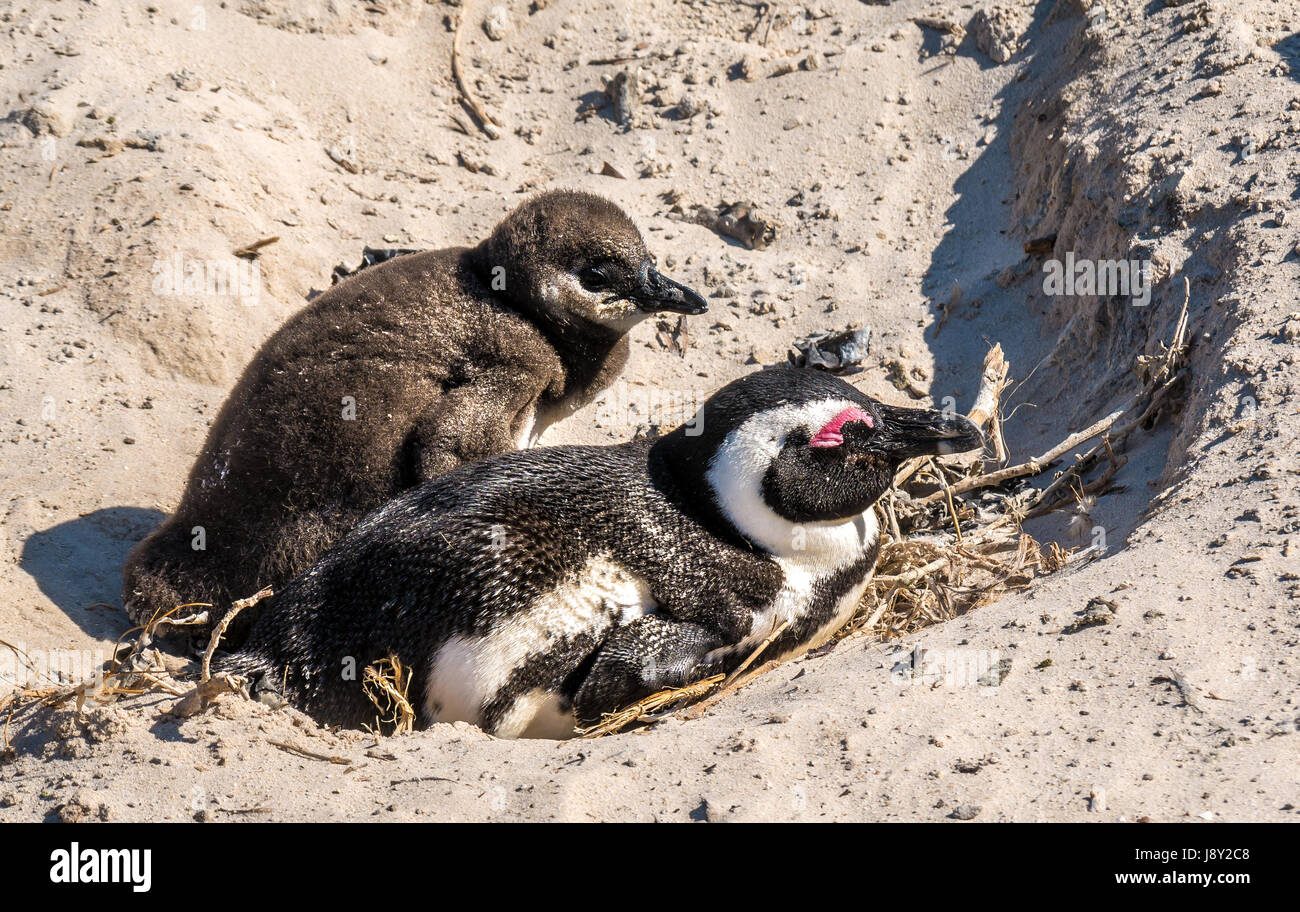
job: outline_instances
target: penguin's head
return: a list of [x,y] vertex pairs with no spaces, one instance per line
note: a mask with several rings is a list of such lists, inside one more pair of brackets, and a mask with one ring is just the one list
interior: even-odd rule
[[523,309],[564,328],[602,327],[622,334],[650,314],[664,311],[697,314],[707,311],[707,302],[692,290],[660,274],[635,224],[616,204],[595,195],[572,191],[552,191],[530,199],[511,212],[478,249],[480,265],[491,287]]
[[677,429],[657,443],[683,488],[709,499],[716,510],[742,536],[771,553],[782,554],[801,547],[796,527],[834,526],[855,521],[866,513],[889,487],[901,461],[914,456],[948,454],[977,448],[984,442],[978,428],[965,418],[931,410],[899,408],[874,401],[844,381],[818,370],[779,368],[756,372],[727,385],[707,400],[693,421]]

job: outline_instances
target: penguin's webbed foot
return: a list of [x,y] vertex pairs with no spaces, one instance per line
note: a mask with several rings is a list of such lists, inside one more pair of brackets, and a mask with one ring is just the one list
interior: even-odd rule
[[275,666],[258,656],[245,653],[233,653],[225,656],[218,661],[217,670],[244,684],[244,696],[273,708],[281,708],[289,703],[282,686],[283,675],[276,670]]
[[249,698],[275,709],[283,708],[288,702],[282,692],[278,682],[273,675],[268,672],[263,672],[250,679],[248,686]]
[[604,713],[613,712],[660,690],[681,687],[710,673],[701,664],[709,652],[726,645],[716,633],[693,623],[677,621],[657,615],[647,615],[615,631],[600,648],[590,669],[574,697],[575,714],[580,721],[595,721]]

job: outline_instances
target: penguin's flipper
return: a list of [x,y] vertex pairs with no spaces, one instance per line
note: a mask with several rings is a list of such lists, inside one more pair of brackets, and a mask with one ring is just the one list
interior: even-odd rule
[[508,366],[482,373],[471,381],[447,390],[436,403],[418,418],[407,440],[406,480],[413,485],[441,475],[465,463],[517,448],[516,430],[511,420],[531,410],[546,384],[546,380],[529,371]]
[[661,690],[679,687],[719,670],[700,664],[708,653],[726,644],[718,634],[694,623],[679,621],[660,615],[646,615],[616,630],[599,649],[574,698],[575,715],[580,722],[594,722],[604,713],[615,712],[644,697]]

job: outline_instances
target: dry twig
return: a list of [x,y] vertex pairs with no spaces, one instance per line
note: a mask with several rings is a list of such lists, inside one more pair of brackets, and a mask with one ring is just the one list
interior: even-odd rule
[[275,243],[281,239],[277,236],[273,236],[257,240],[233,251],[233,255],[240,258],[249,259],[257,259],[260,255],[261,249]]
[[411,675],[394,654],[386,658],[367,666],[363,675],[363,690],[382,715],[376,719],[376,733],[380,731],[385,723],[393,726],[392,734],[414,731],[416,714],[408,698]]
[[594,738],[621,731],[628,726],[653,713],[673,705],[697,699],[709,693],[713,688],[724,680],[724,675],[718,674],[687,685],[681,688],[663,690],[643,699],[619,712],[606,715],[601,722],[593,726],[576,730],[581,738]]
[[451,59],[452,74],[460,95],[461,103],[470,114],[479,128],[493,140],[500,137],[503,124],[487,111],[471,90],[464,76],[460,61],[461,51],[461,41],[465,23],[470,20],[471,6],[467,3],[462,10],[454,32]]
[[304,758],[318,760],[338,765],[351,765],[352,761],[345,757],[324,754],[309,750],[290,743],[268,738],[267,743],[287,752]]
[[230,624],[239,613],[273,594],[272,589],[268,586],[252,596],[234,601],[231,606],[229,611],[223,616],[214,629],[203,657],[200,683],[206,683],[211,677],[210,671],[211,659]]
[[[1114,412],[1085,429],[1071,435],[1039,456],[1020,464],[961,481],[951,486],[951,494],[959,494],[997,485],[1018,477],[1040,474],[1055,461],[1081,444],[1105,432],[1127,411],[1127,406]],[[941,490],[919,499],[922,504],[936,502],[945,498],[946,491]]]

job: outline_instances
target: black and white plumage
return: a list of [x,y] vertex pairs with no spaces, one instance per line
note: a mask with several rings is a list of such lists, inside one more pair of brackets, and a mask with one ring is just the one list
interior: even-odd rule
[[323,721],[351,725],[374,721],[375,710],[360,687],[360,669],[391,654],[413,671],[410,697],[425,722],[466,720],[500,736],[567,737],[577,721],[592,721],[654,691],[732,669],[783,620],[789,624],[766,653],[773,658],[825,641],[849,618],[872,572],[879,547],[873,507],[904,457],[978,447],[980,433],[964,418],[880,405],[838,378],[811,370],[775,369],[745,376],[712,395],[694,421],[657,440],[604,447],[570,446],[509,453],[462,467],[407,493],[370,515],[266,607],[242,652],[227,663],[229,670],[253,675]]
[[[123,570],[123,604],[134,623],[144,625],[183,604],[210,603],[214,623],[236,598],[288,583],[356,521],[404,490],[475,459],[530,445],[544,428],[589,401],[612,382],[627,361],[627,331],[654,311],[704,312],[705,299],[659,273],[636,225],[615,203],[590,194],[554,190],[520,204],[478,245],[407,254],[363,270],[322,294],[279,329],[256,354],[218,415],[190,474],[184,494],[175,512],[131,553]],[[254,614],[248,613],[227,632],[227,643],[240,640]]]

